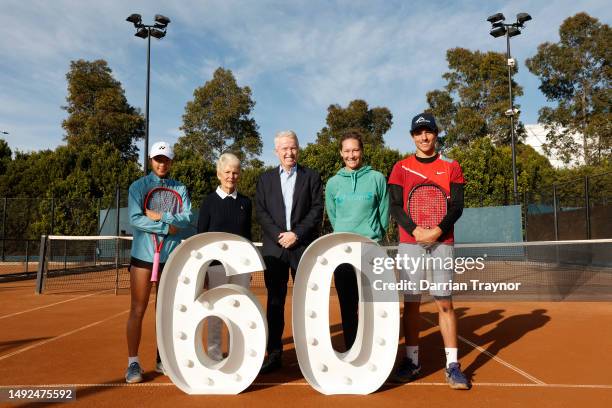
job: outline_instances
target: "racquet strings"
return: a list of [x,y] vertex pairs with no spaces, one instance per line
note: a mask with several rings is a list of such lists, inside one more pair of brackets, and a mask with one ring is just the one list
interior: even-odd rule
[[410,216],[417,226],[425,228],[434,228],[440,223],[447,213],[447,198],[443,191],[439,188],[433,185],[422,185],[417,187],[411,192],[409,200],[409,212]]
[[162,189],[155,189],[150,195],[147,204],[147,208],[153,211],[162,213],[167,212],[173,214],[177,214],[180,210],[180,203],[176,193],[170,190]]

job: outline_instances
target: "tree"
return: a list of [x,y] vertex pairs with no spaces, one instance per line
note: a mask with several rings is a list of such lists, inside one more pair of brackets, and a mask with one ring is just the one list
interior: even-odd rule
[[[610,67],[612,35],[609,25],[602,23],[585,13],[579,13],[566,19],[559,28],[560,41],[556,43],[547,42],[539,45],[537,54],[526,61],[527,68],[540,78],[541,84],[539,88],[549,101],[556,102],[557,107],[543,107],[539,112],[539,120],[548,129],[546,149],[556,149],[566,163],[581,157],[586,164],[596,164],[612,154],[611,116],[612,94],[610,90],[612,71]],[[582,135],[581,145],[575,141],[575,135]]]
[[181,130],[186,134],[179,138],[178,145],[188,150],[192,150],[207,161],[214,162],[222,153],[230,151],[242,159],[250,159],[261,153],[262,143],[255,120],[250,116],[255,104],[252,98],[251,90],[248,86],[239,87],[231,70],[227,70],[220,67],[213,73],[213,78],[202,86],[194,90],[194,99],[186,104]]
[[175,151],[175,156],[171,171],[172,178],[180,181],[186,186],[194,207],[198,207],[202,199],[216,188],[218,181],[216,177],[216,170],[214,164],[206,160],[194,151],[186,149],[183,145],[177,144]]
[[350,102],[346,108],[342,108],[339,104],[334,104],[329,106],[326,121],[327,126],[320,130],[317,135],[317,143],[322,144],[326,144],[333,143],[337,144],[343,132],[349,129],[358,129],[363,136],[363,144],[384,145],[383,135],[392,127],[392,115],[388,108],[384,107],[376,107],[370,109],[366,101],[358,99]]
[[118,186],[122,191],[126,191],[130,183],[140,176],[141,171],[134,160],[127,161],[122,158],[122,153],[109,143],[105,143],[101,146],[89,145],[79,149],[72,146],[62,146],[52,152],[50,164],[56,171],[55,176],[51,178],[48,186],[42,195],[38,210],[39,217],[32,225],[30,234],[36,236],[51,231],[51,218],[53,218],[53,232],[68,235],[93,235],[97,234],[99,207],[114,207],[116,190]]
[[[508,205],[512,203],[513,188],[512,183],[511,160],[511,150],[509,146],[496,146],[489,137],[484,137],[470,141],[468,145],[454,147],[448,152],[448,156],[458,161],[462,168],[465,180],[465,207],[474,207]],[[545,187],[552,183],[554,175],[554,169],[550,164],[547,158],[541,155],[528,145],[518,144],[517,149],[517,159],[518,189],[520,193],[530,193],[537,194]]]
[[[139,176],[141,171],[135,161],[124,160],[120,151],[108,142],[101,145],[88,145],[78,148],[74,146],[60,146],[55,151],[48,150],[30,153],[16,152],[15,159],[9,162],[6,173],[0,176],[0,197],[9,197],[7,212],[6,234],[15,238],[34,238],[50,232],[53,223],[53,232],[71,235],[97,235],[98,206],[114,206],[114,198],[117,185],[124,190]],[[105,199],[100,204],[99,199]]]
[[[436,90],[426,93],[430,112],[434,114],[442,131],[446,134],[444,141],[446,147],[469,144],[473,140],[486,136],[490,137],[495,143],[508,143],[510,139],[510,121],[504,114],[509,107],[508,94],[507,64],[505,53],[471,51],[461,47],[447,50],[446,58],[448,62],[449,71],[443,74],[446,84],[443,90]],[[512,80],[513,97],[522,95],[522,88]],[[516,129],[519,139],[524,133],[524,126],[519,121]],[[514,66],[512,76],[518,72],[518,68]]]
[[[300,153],[300,163],[317,171],[321,177],[323,185],[344,166],[340,153],[340,148],[338,143],[309,143]],[[390,174],[394,164],[403,157],[399,151],[380,145],[368,144],[364,144],[363,162],[369,165],[375,170],[380,171],[386,178]],[[395,242],[397,235],[397,227],[393,221],[388,230],[385,238],[386,242]],[[322,234],[333,232],[326,213],[325,212],[322,228]]]
[[3,175],[5,173],[10,161],[11,161],[12,157],[12,152],[8,144],[4,139],[0,139],[0,175]]
[[[344,166],[343,160],[340,155],[340,149],[339,145],[335,143],[331,144],[310,143],[300,152],[300,163],[315,170],[319,173],[324,184]],[[396,162],[402,158],[402,156],[399,151],[379,145],[364,144],[363,162],[371,166],[375,170],[380,171],[383,175],[388,176]]]
[[61,123],[66,132],[64,139],[70,145],[78,148],[88,145],[101,145],[105,143],[109,143],[121,152],[122,157],[126,159],[137,159],[137,148],[134,143],[144,135],[144,121],[139,111],[128,103],[120,82],[114,79],[111,70],[104,60],[89,61],[79,60],[71,62],[70,69],[66,76],[68,84],[67,106],[63,107],[68,113],[68,117]]

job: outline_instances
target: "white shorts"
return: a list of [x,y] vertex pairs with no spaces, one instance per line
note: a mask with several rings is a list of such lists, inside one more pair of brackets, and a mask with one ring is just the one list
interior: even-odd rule
[[410,282],[409,289],[402,291],[405,301],[418,300],[421,294],[428,290],[431,295],[435,297],[447,297],[451,296],[452,292],[451,288],[453,279],[453,273],[452,260],[454,256],[454,248],[452,244],[444,244],[440,243],[430,246],[427,252],[427,248],[419,244],[400,243],[398,247],[398,254],[402,260],[407,259],[407,268],[403,268],[399,270],[399,280],[406,282]]

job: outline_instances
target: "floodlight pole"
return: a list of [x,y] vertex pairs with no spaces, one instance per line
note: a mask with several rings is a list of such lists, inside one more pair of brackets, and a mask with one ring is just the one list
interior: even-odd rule
[[142,24],[142,19],[140,14],[131,14],[126,20],[134,25],[137,30],[135,36],[147,39],[147,70],[146,87],[145,110],[145,124],[143,169],[145,176],[148,170],[149,136],[149,130],[150,126],[149,119],[150,81],[150,73],[151,35],[158,39],[163,38],[166,34],[167,25],[170,23],[170,19],[162,15],[158,14],[155,15],[155,23],[151,25]]
[[510,31],[506,29],[507,51],[508,84],[509,89],[510,109],[511,150],[512,162],[513,184],[513,200],[515,205],[519,204],[518,203],[518,184],[517,180],[516,157],[516,150],[515,146],[516,142],[514,120],[514,111],[512,87],[512,76],[511,72],[512,68],[510,62],[511,57],[510,46]]
[[144,174],[147,175],[148,173],[148,161],[149,139],[149,106],[150,84],[150,59],[151,39],[150,30],[148,27],[149,34],[147,37],[148,44],[147,47],[147,72],[146,87],[145,110],[145,130],[144,147],[143,168]]
[[511,150],[512,160],[513,184],[513,201],[515,205],[519,205],[518,196],[518,185],[516,163],[516,138],[514,120],[514,116],[520,112],[514,108],[512,88],[512,69],[515,65],[515,61],[511,58],[510,43],[510,37],[521,34],[520,29],[524,27],[525,22],[532,20],[532,18],[528,13],[522,12],[517,14],[515,23],[508,24],[504,23],[505,18],[502,13],[497,13],[488,17],[487,21],[491,23],[492,27],[490,35],[496,38],[506,34],[506,40],[507,50],[506,57],[506,61],[508,72],[508,84],[510,104],[510,109],[505,114],[510,117]]

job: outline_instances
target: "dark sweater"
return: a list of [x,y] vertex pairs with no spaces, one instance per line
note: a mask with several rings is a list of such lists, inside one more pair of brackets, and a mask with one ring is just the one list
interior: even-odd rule
[[200,206],[198,224],[198,233],[209,232],[224,232],[236,234],[251,240],[251,225],[252,205],[249,198],[239,193],[235,199],[230,196],[223,199],[214,191],[204,198]]

